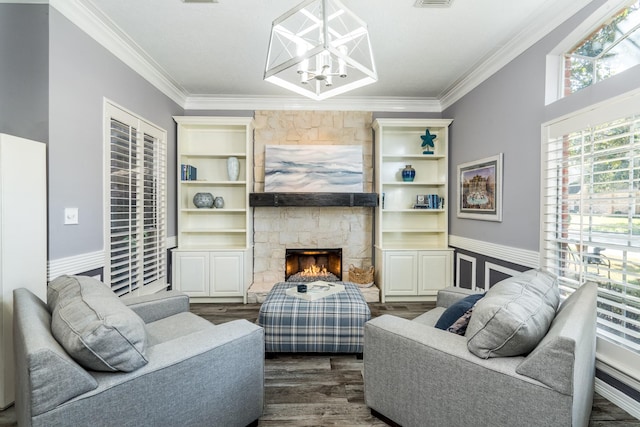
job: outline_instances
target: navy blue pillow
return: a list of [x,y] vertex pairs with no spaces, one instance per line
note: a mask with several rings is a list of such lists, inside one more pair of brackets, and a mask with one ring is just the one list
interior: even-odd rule
[[443,313],[434,326],[439,329],[446,330],[472,307],[473,307],[476,302],[484,296],[484,293],[479,293],[470,295],[458,301],[447,308]]

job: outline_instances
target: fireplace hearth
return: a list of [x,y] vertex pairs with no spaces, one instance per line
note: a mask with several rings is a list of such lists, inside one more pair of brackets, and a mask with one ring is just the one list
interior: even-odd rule
[[285,281],[294,282],[310,282],[318,280],[329,281],[340,281],[342,276],[342,249],[338,248],[322,249],[286,249],[285,256]]

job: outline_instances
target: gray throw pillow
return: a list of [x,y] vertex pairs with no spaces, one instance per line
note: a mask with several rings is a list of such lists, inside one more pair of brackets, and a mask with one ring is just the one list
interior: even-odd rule
[[555,315],[560,300],[557,282],[553,276],[538,270],[530,270],[497,283],[486,292],[485,296],[475,306],[466,333],[468,350],[480,358],[513,356],[525,354],[533,350],[546,333]]
[[144,321],[121,301],[106,285],[94,278],[82,276],[61,276],[50,283],[48,289],[48,304],[52,314],[52,334],[72,358],[85,368],[98,371],[117,371],[130,372],[143,366],[148,362],[145,354],[147,339]]

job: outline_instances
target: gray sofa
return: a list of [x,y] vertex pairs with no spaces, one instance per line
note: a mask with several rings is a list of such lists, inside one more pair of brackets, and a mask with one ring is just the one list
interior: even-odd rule
[[375,414],[406,427],[417,426],[453,426],[476,425],[499,426],[588,426],[592,404],[594,383],[596,308],[597,285],[590,283],[581,287],[567,298],[552,315],[551,324],[533,349],[517,356],[501,357],[495,354],[485,358],[473,354],[469,348],[470,334],[476,334],[480,328],[471,329],[476,312],[472,310],[467,337],[433,327],[447,307],[473,292],[460,288],[448,288],[439,292],[437,299],[437,307],[413,320],[384,315],[370,321],[365,326],[364,365],[365,401]]
[[[14,335],[16,370],[16,413],[19,426],[243,426],[256,423],[263,409],[264,363],[264,338],[262,328],[244,320],[215,325],[189,312],[189,300],[186,295],[173,291],[123,301],[126,311],[130,309],[143,321],[142,336],[146,349],[140,355],[144,358],[142,366],[129,366],[135,358],[129,355],[113,367],[86,369],[70,356],[52,333],[52,319],[59,314],[26,289],[16,289],[14,293]],[[82,311],[75,308],[61,317],[66,321]],[[92,355],[106,360],[97,350]],[[82,340],[91,341],[91,336],[83,336]],[[112,344],[105,350],[114,351]]]

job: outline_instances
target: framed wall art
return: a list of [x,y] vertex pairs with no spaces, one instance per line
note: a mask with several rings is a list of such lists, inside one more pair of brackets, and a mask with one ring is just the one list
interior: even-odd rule
[[503,153],[500,154],[482,159],[458,165],[457,170],[458,179],[457,192],[457,217],[491,221],[502,221]]
[[356,145],[266,145],[265,150],[265,192],[363,192],[363,155],[362,146]]

